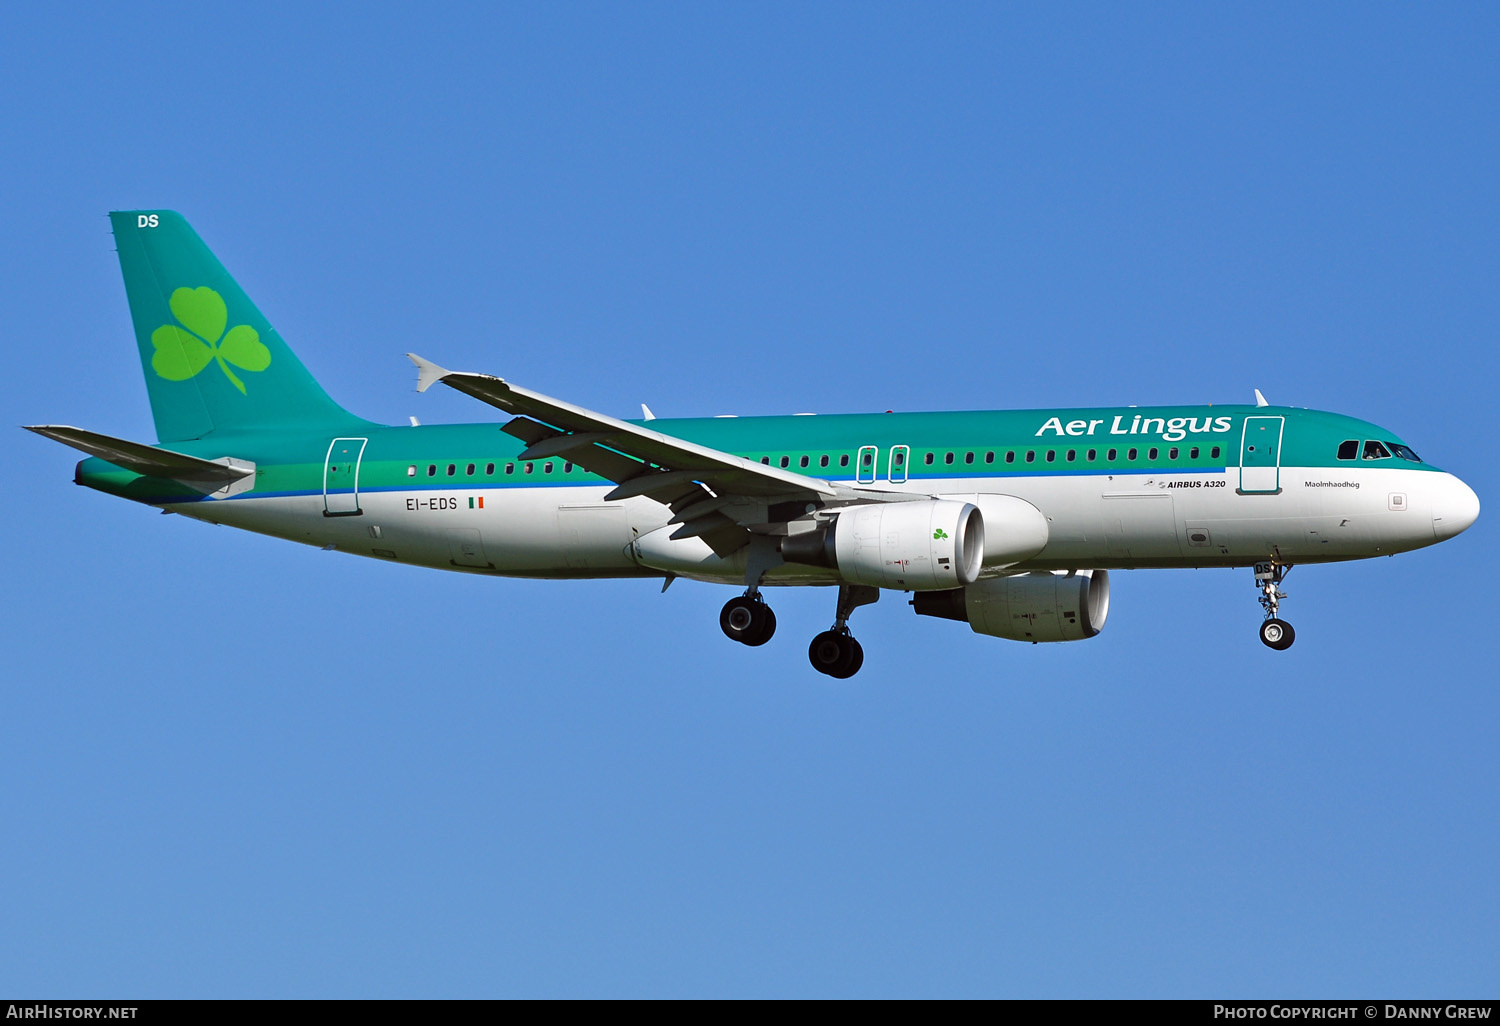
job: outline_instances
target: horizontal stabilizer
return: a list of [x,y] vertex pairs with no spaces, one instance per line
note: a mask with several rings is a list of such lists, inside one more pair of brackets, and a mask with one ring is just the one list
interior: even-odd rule
[[69,426],[51,425],[34,425],[26,429],[141,475],[178,481],[206,494],[228,495],[247,490],[255,473],[255,465],[247,461],[228,458],[208,460]]

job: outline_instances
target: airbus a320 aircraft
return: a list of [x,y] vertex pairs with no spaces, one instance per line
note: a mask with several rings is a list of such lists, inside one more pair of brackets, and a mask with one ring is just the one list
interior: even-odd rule
[[823,674],[847,679],[864,661],[847,620],[884,589],[911,593],[915,613],[964,621],[977,633],[1027,642],[1072,641],[1096,636],[1106,624],[1111,568],[1252,567],[1264,612],[1260,640],[1278,651],[1293,644],[1293,629],[1279,614],[1282,580],[1292,565],[1385,556],[1434,544],[1469,528],[1480,512],[1476,494],[1459,479],[1424,462],[1394,432],[1351,417],[1303,409],[1258,405],[691,419],[618,420],[480,373],[452,372],[414,354],[420,391],[441,382],[510,415],[504,423],[390,427],[359,419],[333,402],[182,217],[167,210],[110,214],[158,438],[156,447],[62,425],[29,429],[91,455],[77,465],[76,483],[186,516],[368,557],[477,574],[550,578],[689,577],[743,589],[720,612],[724,634],[746,645],[764,645],[777,628],[764,586],[820,585],[838,588],[834,622],[809,645],[810,661]]

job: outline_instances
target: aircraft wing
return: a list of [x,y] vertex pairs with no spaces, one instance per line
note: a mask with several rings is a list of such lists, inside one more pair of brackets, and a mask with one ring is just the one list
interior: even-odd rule
[[701,537],[720,555],[735,551],[749,542],[750,531],[756,524],[783,521],[802,514],[810,501],[819,505],[850,498],[828,481],[774,467],[646,428],[525,389],[488,374],[450,371],[413,354],[406,354],[419,369],[418,392],[440,382],[516,416],[501,429],[528,444],[518,458],[525,461],[559,456],[618,484],[606,497],[609,501],[644,495],[671,507],[680,526],[673,538]]

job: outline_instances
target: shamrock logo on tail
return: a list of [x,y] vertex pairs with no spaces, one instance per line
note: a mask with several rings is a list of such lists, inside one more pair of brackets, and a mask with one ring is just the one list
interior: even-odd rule
[[152,341],[155,351],[151,363],[158,375],[171,381],[186,381],[201,372],[215,360],[227,378],[242,394],[247,392],[245,385],[230,369],[230,363],[244,371],[259,372],[265,370],[271,362],[270,350],[259,340],[258,331],[247,325],[238,325],[225,332],[228,316],[225,303],[217,292],[207,287],[192,289],[184,287],[175,290],[169,298],[170,309],[180,324],[162,325],[153,332]]
[[949,537],[943,529],[939,528],[934,532],[934,540],[943,540]]

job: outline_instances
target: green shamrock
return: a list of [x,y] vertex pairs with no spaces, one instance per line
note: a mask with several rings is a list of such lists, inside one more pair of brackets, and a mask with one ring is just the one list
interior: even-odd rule
[[939,540],[946,539],[949,537],[943,529],[939,528],[934,532],[934,540]]
[[207,287],[192,289],[184,287],[175,290],[169,298],[170,309],[181,325],[162,325],[152,333],[152,342],[155,349],[151,364],[160,377],[174,381],[188,380],[204,370],[211,361],[216,361],[230,382],[242,393],[246,393],[245,384],[229,369],[229,363],[250,372],[264,371],[271,362],[270,350],[259,340],[258,331],[247,325],[238,325],[225,332],[228,316],[225,303],[217,292]]

